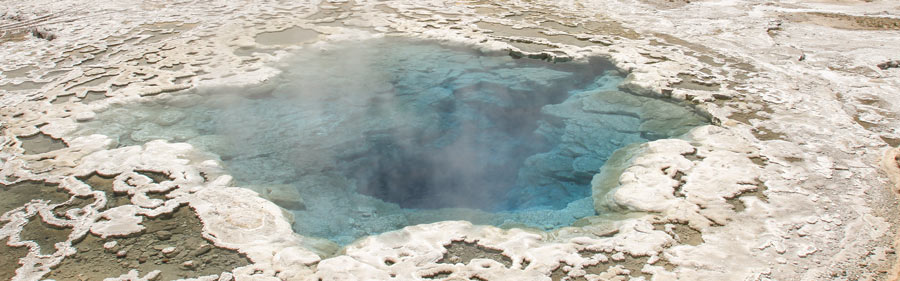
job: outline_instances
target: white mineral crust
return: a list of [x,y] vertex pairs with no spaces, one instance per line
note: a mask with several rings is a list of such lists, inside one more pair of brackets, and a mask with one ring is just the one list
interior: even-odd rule
[[[14,14],[33,21],[56,35],[52,42],[26,34],[21,41],[0,37],[0,122],[3,131],[0,180],[5,185],[28,180],[56,183],[71,195],[94,196],[100,201],[59,219],[51,211],[59,205],[36,199],[1,215],[0,241],[30,249],[17,263],[13,280],[39,280],[78,249],[72,244],[90,233],[106,237],[141,232],[143,218],[170,213],[183,203],[191,207],[203,223],[203,237],[220,247],[237,250],[252,260],[252,264],[200,280],[418,280],[441,273],[460,279],[507,280],[548,280],[553,272],[595,280],[635,277],[656,280],[883,280],[898,272],[895,243],[898,219],[896,190],[900,190],[900,150],[894,147],[900,139],[900,68],[878,68],[885,61],[900,59],[900,15],[896,1],[698,1],[620,0],[463,2],[446,0],[253,3],[230,1],[167,2],[41,0],[8,2],[1,10],[0,34],[15,29]],[[486,51],[562,60],[581,60],[591,56],[605,56],[628,75],[621,89],[640,95],[686,100],[714,121],[675,139],[663,139],[622,149],[592,181],[594,206],[599,213],[622,212],[621,217],[588,217],[574,226],[546,232],[475,225],[459,220],[413,226],[361,239],[339,250],[332,243],[294,233],[284,210],[249,189],[234,185],[216,157],[190,144],[217,145],[186,130],[180,139],[157,140],[160,128],[182,117],[175,113],[160,116],[130,137],[148,142],[119,148],[119,139],[100,135],[74,136],[80,122],[95,119],[98,113],[147,99],[171,99],[186,106],[195,102],[183,89],[255,84],[279,74],[272,66],[293,51],[327,51],[333,42],[383,37],[402,36],[433,39]],[[73,231],[51,254],[41,255],[38,244],[21,238],[24,225],[33,215]],[[474,259],[467,263],[439,263],[453,241],[465,241],[496,250],[511,260],[510,267],[491,259]],[[114,175],[114,190],[132,195],[130,204],[100,211],[106,197],[79,179],[91,174]],[[272,47],[254,41],[257,34],[299,27],[321,34],[301,45]],[[67,148],[27,155],[21,139],[39,133],[66,141]],[[699,231],[697,246],[684,243],[660,225],[677,224]],[[825,17],[818,14],[888,19],[884,24],[855,28],[856,21]],[[105,280],[154,280],[160,271],[132,272]],[[136,171],[158,171],[171,176],[171,181],[156,183]],[[100,99],[87,103],[64,99],[86,99],[96,92],[105,93]],[[607,271],[591,272],[590,266],[612,261]],[[167,191],[165,199],[152,199],[147,193]],[[183,24],[147,31],[166,22]]]

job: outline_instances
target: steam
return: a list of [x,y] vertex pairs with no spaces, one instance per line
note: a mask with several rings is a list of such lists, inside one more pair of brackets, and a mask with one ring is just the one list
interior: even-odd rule
[[[297,177],[264,178],[288,184],[305,175],[331,171],[352,181],[350,186],[336,187],[343,194],[359,193],[397,204],[403,208],[424,209],[460,207],[496,211],[517,207],[506,203],[511,190],[515,189],[519,171],[527,157],[550,150],[552,144],[535,132],[543,105],[562,102],[578,81],[572,72],[533,68],[530,64],[510,68],[508,59],[480,55],[470,51],[454,50],[450,61],[442,63],[414,57],[418,55],[433,56],[433,45],[413,45],[403,46],[405,53],[390,46],[358,48],[353,47],[319,52],[313,57],[298,57],[265,96],[273,97],[260,100],[259,88],[220,99],[222,91],[216,93],[222,118],[214,130],[235,145],[248,150],[229,164],[236,168],[246,165],[264,165],[266,169],[283,166]],[[275,156],[281,163],[259,164],[258,158]],[[272,132],[272,120],[282,124]]]

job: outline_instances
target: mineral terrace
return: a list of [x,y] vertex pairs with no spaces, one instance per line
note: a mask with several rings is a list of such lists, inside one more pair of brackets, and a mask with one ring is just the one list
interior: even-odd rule
[[[900,3],[893,0],[686,0],[452,1],[440,0],[344,1],[142,1],[6,0],[0,10],[0,185],[0,280],[629,280],[897,280],[900,269],[897,256],[900,175]],[[107,111],[146,101],[189,104],[191,90],[257,84],[280,74],[276,64],[296,52],[321,52],[339,43],[385,37],[419,38],[518,58],[562,62],[605,56],[627,76],[620,88],[641,96],[687,101],[712,121],[675,138],[661,139],[619,150],[591,180],[593,207],[597,213],[560,229],[502,228],[456,220],[416,225],[359,239],[344,247],[322,238],[303,236],[292,230],[293,215],[282,207],[299,199],[239,186],[223,167],[221,158],[182,139],[156,139],[151,133],[141,145],[125,145],[110,136],[77,134],[79,127]]]

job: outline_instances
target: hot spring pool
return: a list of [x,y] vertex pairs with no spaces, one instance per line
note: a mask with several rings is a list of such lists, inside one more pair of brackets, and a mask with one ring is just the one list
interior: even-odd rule
[[428,42],[394,39],[349,43],[326,51],[304,51],[279,66],[284,72],[275,78],[253,87],[204,89],[153,98],[145,103],[110,108],[82,126],[79,134],[101,133],[113,137],[123,146],[159,139],[187,143],[218,155],[239,186],[249,187],[271,198],[301,197],[281,204],[295,214],[294,228],[299,234],[324,237],[343,245],[361,237],[417,224],[446,220],[468,220],[478,224],[505,226],[528,226],[549,229],[570,225],[579,218],[594,215],[590,182],[613,151],[633,143],[680,135],[707,120],[685,105],[621,92],[616,88],[624,78],[607,61],[596,59],[583,63],[554,63],[484,54],[473,50]]

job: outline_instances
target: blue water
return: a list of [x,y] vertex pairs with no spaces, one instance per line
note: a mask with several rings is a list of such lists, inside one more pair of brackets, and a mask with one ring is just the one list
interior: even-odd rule
[[201,89],[101,113],[97,120],[82,126],[82,133],[102,133],[118,139],[121,145],[139,144],[154,139],[187,142],[218,155],[239,184],[265,194],[286,189],[301,197],[305,207],[294,209],[296,232],[321,237],[345,244],[361,237],[415,224],[455,219],[505,226],[530,226],[548,229],[569,225],[579,218],[595,214],[590,197],[590,181],[613,151],[626,145],[679,134],[705,121],[686,106],[615,91],[623,78],[608,62],[598,59],[582,63],[551,63],[533,60],[517,60],[501,54],[483,54],[470,49],[409,40],[386,39],[339,46],[328,51],[304,51],[278,66],[284,73],[261,84],[242,88]]

